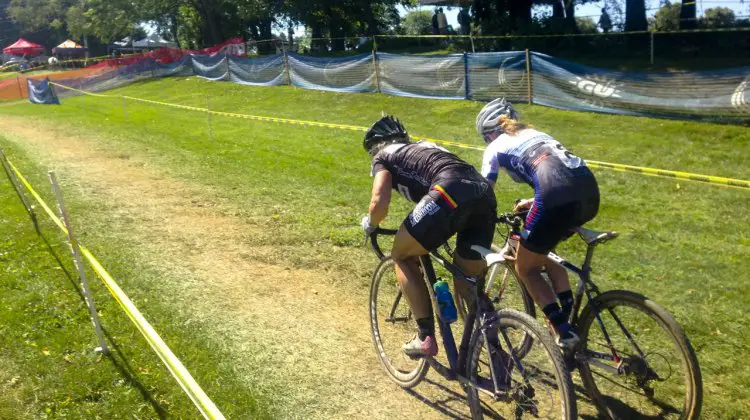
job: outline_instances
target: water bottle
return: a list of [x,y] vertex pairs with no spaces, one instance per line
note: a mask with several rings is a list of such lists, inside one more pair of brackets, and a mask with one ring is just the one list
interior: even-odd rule
[[434,289],[439,309],[440,318],[446,323],[454,323],[457,319],[457,310],[447,282],[443,280],[439,280],[434,285]]

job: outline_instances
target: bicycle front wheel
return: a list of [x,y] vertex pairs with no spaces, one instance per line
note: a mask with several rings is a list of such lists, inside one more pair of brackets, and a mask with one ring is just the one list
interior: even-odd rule
[[[549,332],[527,314],[512,310],[498,310],[496,320],[489,325],[497,331],[501,348],[506,352],[504,358],[510,366],[510,381],[504,384],[504,389],[496,392],[491,371],[499,372],[497,367],[491,368],[490,363],[498,367],[497,355],[490,357],[485,332],[481,328],[476,330],[471,339],[467,364],[467,374],[474,387],[467,387],[468,398],[473,419],[480,419],[486,416],[493,418],[517,418],[525,416],[537,418],[560,419],[575,419],[577,415],[575,395],[571,378],[559,348],[555,345]],[[519,357],[516,349],[508,350],[522,336],[529,336],[531,344],[523,358]]]
[[404,388],[412,388],[422,381],[429,368],[426,359],[411,359],[402,352],[402,345],[414,335],[416,324],[405,296],[402,293],[398,284],[393,261],[390,258],[381,262],[373,276],[370,292],[370,319],[372,336],[375,349],[381,363],[392,380]]
[[589,302],[583,311],[578,325],[581,339],[576,352],[583,384],[602,414],[612,419],[649,418],[699,419],[702,401],[702,380],[697,358],[691,345],[683,330],[667,311],[642,295],[627,291],[616,290],[603,293]]

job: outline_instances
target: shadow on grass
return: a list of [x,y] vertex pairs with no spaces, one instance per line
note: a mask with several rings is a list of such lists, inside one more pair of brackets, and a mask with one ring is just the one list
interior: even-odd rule
[[[436,398],[432,399],[412,389],[407,389],[406,392],[413,397],[429,406],[442,415],[454,419],[463,419],[470,418],[465,394],[458,393],[441,384],[427,378],[423,381],[441,392],[440,393],[444,398],[440,399]],[[461,412],[456,409],[456,405],[466,407],[466,411]]]
[[[104,326],[102,326],[102,331],[110,347],[110,352],[106,355],[120,374],[128,383],[139,391],[143,399],[151,405],[160,419],[164,419],[168,417],[168,412],[151,394],[141,381],[138,379],[137,375],[123,354],[117,342]],[[37,233],[44,242],[49,252],[55,259],[69,281],[75,290],[84,306],[87,306],[85,297],[75,277],[69,272],[45,235],[37,228]]]

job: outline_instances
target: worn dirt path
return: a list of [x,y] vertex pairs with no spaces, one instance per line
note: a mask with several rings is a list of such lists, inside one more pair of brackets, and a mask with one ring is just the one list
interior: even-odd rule
[[172,274],[158,281],[170,281],[181,310],[217,326],[212,333],[230,355],[240,377],[249,384],[266,383],[273,389],[272,409],[276,416],[287,418],[407,418],[466,417],[468,413],[457,387],[430,373],[427,381],[410,394],[391,383],[382,371],[371,344],[365,297],[348,294],[332,283],[330,273],[257,263],[251,256],[263,250],[253,249],[243,238],[260,228],[237,215],[230,203],[222,202],[212,189],[171,178],[143,158],[124,150],[113,154],[112,145],[104,147],[95,135],[66,136],[58,129],[32,118],[0,116],[3,134],[23,148],[42,165],[56,170],[64,186],[106,205],[103,216],[109,219],[107,238],[127,238],[143,247],[141,254],[147,264]]

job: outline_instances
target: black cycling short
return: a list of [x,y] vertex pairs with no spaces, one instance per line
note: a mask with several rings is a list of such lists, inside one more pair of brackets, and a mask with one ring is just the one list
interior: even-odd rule
[[430,251],[436,249],[457,233],[456,251],[463,259],[480,260],[482,255],[471,249],[471,245],[478,245],[489,249],[493,240],[496,214],[496,201],[490,185],[483,179],[452,179],[448,178],[434,184],[428,193],[420,201],[404,221],[405,228],[424,248]]
[[521,235],[521,244],[530,251],[541,254],[546,254],[554,249],[558,243],[572,235],[572,229],[580,226],[594,218],[598,211],[600,198],[597,184],[593,176],[580,177],[576,182],[576,187],[570,190],[571,201],[562,204],[546,205],[543,197],[536,197],[527,217]]

